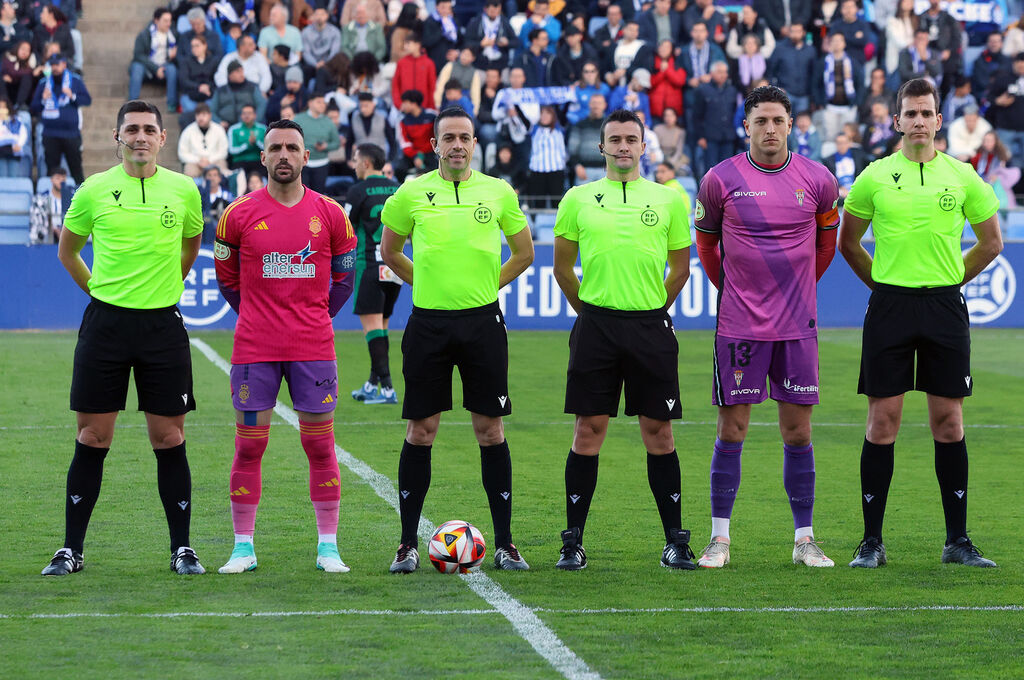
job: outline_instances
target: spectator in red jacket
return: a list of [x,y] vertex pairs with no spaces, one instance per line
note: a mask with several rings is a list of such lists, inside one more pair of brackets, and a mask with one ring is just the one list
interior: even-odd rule
[[422,43],[419,35],[412,33],[405,40],[405,55],[397,62],[394,76],[392,82],[392,95],[394,107],[401,109],[402,94],[409,90],[416,90],[423,94],[423,101],[433,101],[434,92],[436,83],[437,69],[433,61],[423,53]]
[[395,170],[401,182],[407,174],[413,170],[420,174],[437,168],[437,158],[430,141],[433,136],[433,127],[437,114],[435,110],[423,108],[424,96],[417,90],[405,90],[400,97],[400,109],[403,115],[399,127],[398,141],[402,152],[402,158]]
[[687,73],[676,63],[673,40],[662,40],[658,45],[657,52],[654,58],[654,67],[651,78],[651,88],[649,94],[651,114],[657,119],[661,119],[666,108],[673,108],[678,114],[683,111],[683,101],[682,88],[687,79]]

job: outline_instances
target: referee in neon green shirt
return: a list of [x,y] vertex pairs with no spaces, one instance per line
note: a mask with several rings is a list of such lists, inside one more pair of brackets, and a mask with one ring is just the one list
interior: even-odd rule
[[[963,423],[963,399],[971,394],[969,315],[960,287],[978,275],[1003,249],[997,215],[998,201],[992,189],[971,166],[935,150],[934,138],[942,122],[938,92],[927,79],[913,79],[904,84],[898,91],[894,126],[903,136],[902,150],[872,163],[856,180],[845,202],[838,248],[855,272],[872,291],[863,327],[862,356],[858,391],[868,397],[867,429],[861,456],[861,486],[865,533],[850,566],[872,568],[885,564],[887,558],[882,536],[882,523],[894,465],[894,443],[900,426],[904,392],[915,390],[926,392],[930,426],[934,440],[935,462],[947,532],[941,562],[983,567],[997,566],[975,548],[966,533],[968,462]],[[964,254],[960,243],[965,220],[971,223],[979,240]],[[874,228],[875,248],[873,259],[860,243],[870,222]]]
[[[139,409],[145,412],[150,442],[156,455],[158,487],[170,530],[171,569],[180,574],[205,573],[189,543],[191,484],[184,437],[185,413],[195,409],[189,342],[181,315],[175,306],[183,291],[183,283],[200,249],[203,222],[199,192],[190,177],[157,166],[158,153],[167,140],[159,109],[148,103],[133,99],[120,107],[112,140],[123,155],[121,164],[87,179],[76,192],[64,221],[58,256],[72,278],[92,299],[83,316],[74,361],[70,403],[77,416],[76,447],[67,478],[65,543],[42,573],[46,575],[65,575],[82,570],[84,540],[90,516],[100,491],[104,459],[111,445],[118,412],[126,408],[129,374],[134,373]],[[91,235],[93,243],[93,266],[91,271],[79,254]]]
[[[688,530],[681,530],[681,480],[670,420],[681,418],[678,377],[678,346],[668,310],[688,279],[690,235],[686,206],[677,190],[640,178],[639,163],[645,151],[644,126],[634,111],[616,110],[602,122],[600,150],[606,159],[606,178],[571,188],[560,203],[555,226],[554,275],[569,303],[579,315],[570,334],[565,411],[576,415],[573,443],[565,467],[567,529],[561,533],[563,544],[556,567],[571,571],[586,568],[587,557],[583,547],[584,527],[597,481],[598,457],[611,417],[616,416],[621,392],[625,384],[625,415],[638,415],[641,437],[647,451],[648,480],[661,517],[666,542],[660,562],[665,567],[694,570]],[[574,270],[579,255],[584,276],[581,283]]]
[[[402,337],[404,389],[403,417],[409,421],[400,457],[398,475],[402,532],[391,573],[412,573],[419,565],[417,532],[424,499],[430,484],[432,445],[440,423],[440,412],[452,409],[452,371],[457,365],[463,383],[463,405],[469,412],[480,449],[482,478],[494,525],[494,566],[504,570],[525,570],[530,568],[511,541],[511,459],[501,417],[510,414],[507,335],[497,292],[524,272],[533,260],[532,238],[514,190],[505,182],[469,168],[476,143],[472,118],[462,109],[455,107],[443,110],[435,120],[432,144],[439,160],[438,169],[405,182],[385,203],[380,218],[383,225],[380,256],[396,275],[412,286],[413,309]],[[501,261],[501,234],[506,238],[511,254],[506,263]],[[404,243],[411,237],[413,260],[403,253]]]

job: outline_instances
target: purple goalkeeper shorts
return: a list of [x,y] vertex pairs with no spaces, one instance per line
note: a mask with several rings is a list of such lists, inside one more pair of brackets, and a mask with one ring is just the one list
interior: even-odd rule
[[718,406],[761,403],[769,396],[766,390],[766,382],[770,384],[770,397],[777,401],[798,404],[818,404],[818,354],[816,337],[795,340],[773,341],[754,341],[716,336],[713,394],[711,403]]
[[240,411],[261,411],[271,409],[275,406],[280,387],[282,377],[287,381],[294,410],[312,413],[325,413],[335,410],[338,394],[336,361],[287,361],[283,362],[264,362],[232,365],[230,375],[233,407]]

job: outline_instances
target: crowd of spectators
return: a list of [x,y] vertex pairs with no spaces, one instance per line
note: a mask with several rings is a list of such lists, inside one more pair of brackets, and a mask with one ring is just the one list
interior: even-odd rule
[[[601,118],[618,107],[637,111],[647,124],[643,172],[648,178],[701,177],[712,165],[746,148],[741,101],[748,90],[767,83],[781,86],[792,97],[794,122],[789,148],[828,165],[845,191],[866,164],[897,149],[902,140],[892,129],[896,89],[909,78],[928,77],[940,88],[944,121],[940,147],[977,167],[1010,207],[1024,157],[1024,23],[1019,0],[993,2],[1014,12],[991,24],[959,22],[939,0],[740,0],[718,4],[708,0],[174,0],[138,32],[129,73],[131,98],[147,80],[165,84],[168,110],[179,113],[181,168],[205,186],[211,167],[217,169],[212,195],[246,192],[251,175],[264,172],[258,161],[266,124],[281,117],[301,120],[312,157],[303,180],[314,189],[340,195],[355,177],[349,163],[354,146],[370,141],[387,150],[387,172],[399,179],[437,167],[430,141],[433,120],[444,107],[461,106],[475,119],[480,147],[476,161],[482,171],[508,179],[532,208],[552,208],[568,186],[602,176],[605,160],[598,147]],[[8,70],[53,83],[46,96],[34,89],[42,108],[75,104],[75,96],[53,97],[66,83],[74,95],[76,79],[59,82],[37,70],[57,51],[66,58],[60,10],[44,7],[32,27],[23,15],[29,47],[4,28],[7,14],[0,14],[0,35],[9,46],[3,69],[9,111],[17,110],[28,88]],[[8,172],[2,149],[24,148],[17,129],[0,130],[0,172]],[[53,141],[50,146],[68,156],[70,143]],[[49,137],[61,137],[55,124]]]
[[[437,167],[430,141],[433,118],[446,106],[462,106],[476,120],[481,170],[508,179],[532,208],[553,208],[567,186],[602,176],[605,160],[598,147],[601,119],[617,107],[636,110],[645,121],[648,147],[642,172],[651,179],[690,176],[697,182],[712,165],[746,148],[741,105],[746,91],[769,82],[790,93],[795,122],[789,148],[822,162],[836,174],[844,193],[870,160],[893,152],[902,141],[892,128],[896,89],[909,78],[928,77],[941,89],[946,138],[939,143],[1000,186],[1010,205],[1024,152],[1024,37],[1019,20],[985,25],[959,22],[936,0],[751,0],[717,5],[711,0],[277,0],[183,0],[158,13],[137,39],[133,80],[177,76],[177,87],[167,87],[168,106],[182,112],[181,160],[185,171],[197,177],[213,165],[224,175],[241,171],[233,186],[244,191],[243,176],[262,170],[256,162],[263,126],[278,118],[298,118],[306,128],[311,160],[305,181],[314,188],[341,194],[354,175],[347,162],[355,145],[372,141],[388,151],[389,171],[400,179]],[[162,59],[151,58],[154,43],[167,50]]]

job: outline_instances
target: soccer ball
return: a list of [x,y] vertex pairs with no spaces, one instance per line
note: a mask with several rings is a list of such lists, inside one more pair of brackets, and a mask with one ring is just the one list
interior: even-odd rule
[[467,572],[481,565],[485,557],[486,547],[482,534],[476,527],[464,521],[454,520],[442,524],[431,537],[428,549],[429,559],[436,569],[443,573]]

